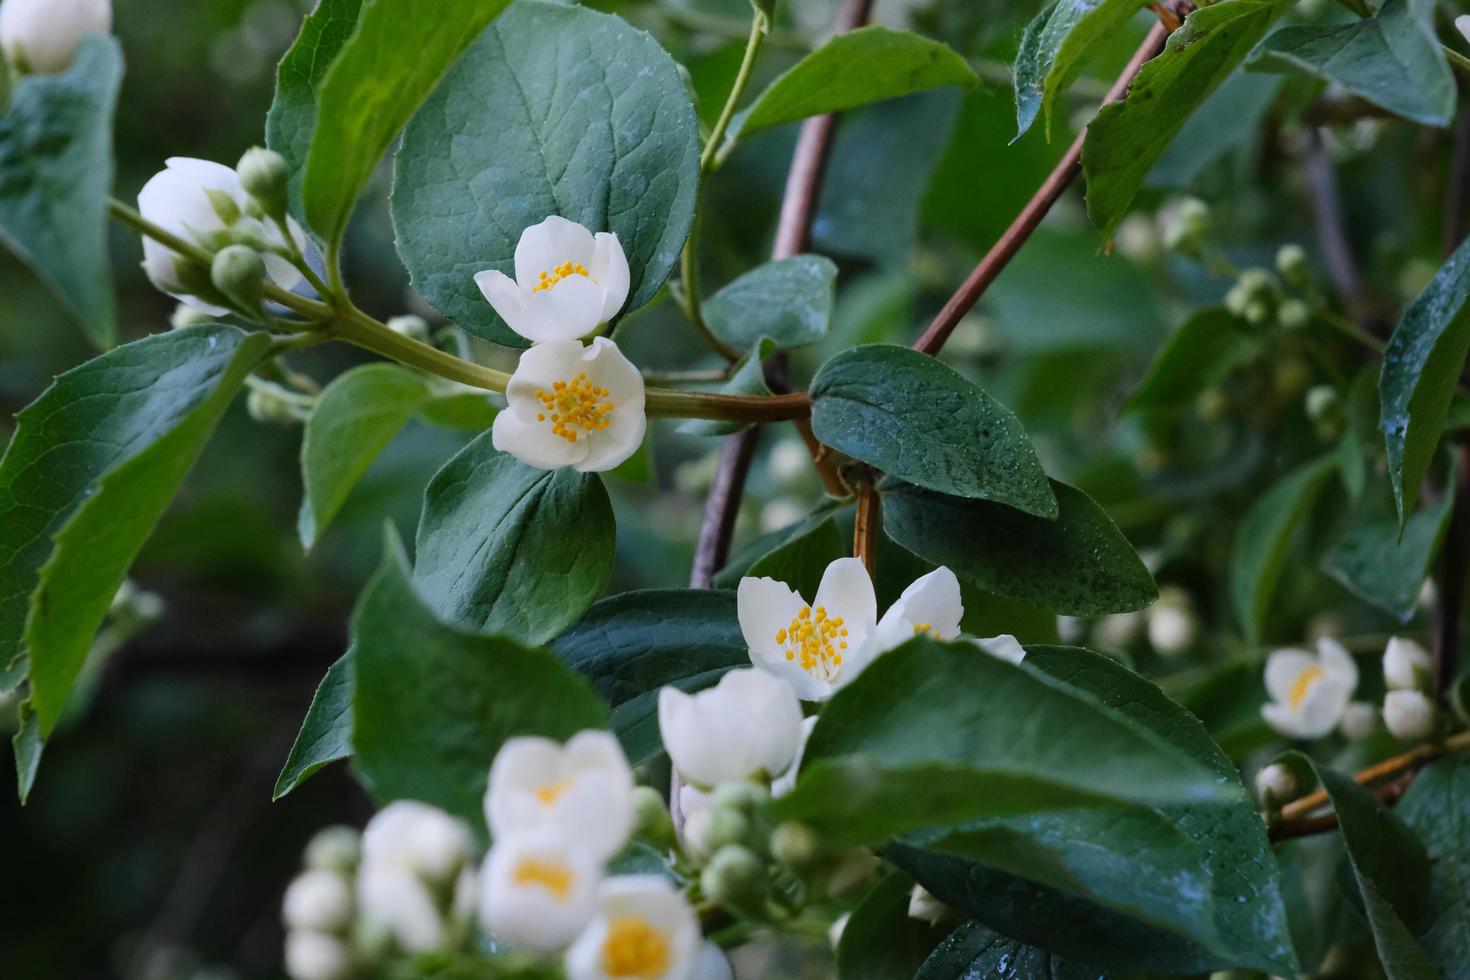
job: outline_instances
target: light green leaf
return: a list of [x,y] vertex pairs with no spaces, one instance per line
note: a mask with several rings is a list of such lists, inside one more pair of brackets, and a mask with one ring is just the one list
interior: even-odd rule
[[[766,379],[764,365],[766,360],[775,352],[776,344],[769,338],[760,336],[752,346],[749,353],[733,366],[733,373],[728,381],[717,390],[723,394],[760,397],[772,395]],[[689,419],[680,423],[677,428],[679,432],[692,435],[711,436],[729,435],[748,427],[749,423],[700,419]]]
[[1095,968],[1064,959],[1042,948],[1025,944],[992,931],[975,922],[966,922],[948,936],[922,965],[913,980],[966,980],[983,977],[994,980],[1110,980]]
[[1329,455],[1301,466],[1275,484],[1260,496],[1241,520],[1233,543],[1229,571],[1229,581],[1232,606],[1250,642],[1258,641],[1297,529],[1311,511],[1318,496],[1335,470],[1335,459]]
[[1425,950],[1447,980],[1467,980],[1470,976],[1470,904],[1466,900],[1465,882],[1470,882],[1470,827],[1465,826],[1470,813],[1470,759],[1454,755],[1435,762],[1417,776],[1396,808],[1400,818],[1421,839],[1429,857],[1429,915],[1426,926],[1417,934]]
[[12,740],[17,776],[17,792],[20,803],[25,804],[33,787],[44,749],[44,742],[39,731],[39,721],[30,701],[22,701],[18,707],[19,714],[17,731]]
[[979,80],[962,57],[945,45],[913,33],[872,26],[837,35],[770,84],[733,122],[731,139],[782,124],[944,86],[974,84]]
[[353,713],[353,699],[356,685],[353,651],[349,651],[332,664],[318,686],[296,739],[275,785],[272,798],[277,801],[328,764],[350,756]]
[[387,362],[359,366],[338,376],[324,389],[306,424],[300,453],[304,491],[297,528],[304,547],[310,548],[329,524],[375,458],[430,395],[430,387],[425,376]]
[[1172,333],[1153,359],[1144,378],[1127,402],[1126,410],[1178,410],[1192,408],[1202,392],[1220,383],[1238,367],[1254,359],[1262,353],[1263,345],[1260,338],[1249,330],[1246,325],[1223,309],[1211,308],[1197,313]]
[[1470,346],[1470,239],[1457,248],[1426,288],[1407,309],[1387,343],[1380,380],[1380,426],[1386,438],[1389,471],[1401,527],[1405,523],[1428,470]]
[[626,310],[636,309],[654,296],[672,270],[692,224],[699,183],[698,124],[677,66],[652,38],[615,17],[581,7],[522,0],[474,44],[407,129],[396,161],[392,209],[398,249],[418,291],[471,334],[519,348],[528,343],[508,329],[482,296],[472,277],[487,268],[514,275],[514,253],[523,229],[556,214],[595,230],[616,232],[629,261],[631,284]]
[[569,467],[551,471],[534,468],[494,449],[489,431],[477,438],[443,467],[426,488],[424,508],[417,532],[414,584],[440,619],[479,631],[502,634],[533,645],[547,642],[580,617],[600,594],[610,573],[614,554],[615,518],[606,490],[596,474],[579,473]]
[[925,921],[910,917],[908,912],[912,883],[904,874],[888,874],[873,885],[852,912],[836,948],[836,973],[838,980],[911,980],[944,935],[944,931]]
[[1059,0],[1036,16],[1026,28],[1013,68],[1018,130],[1017,137],[1028,131],[1038,115],[1044,111],[1043,132],[1050,138],[1054,108],[1057,100],[1075,80],[1089,55],[1125,25],[1144,6],[1144,0]]
[[113,116],[124,65],[118,41],[110,36],[85,37],[72,65],[64,74],[23,76],[14,86],[0,120],[0,241],[31,266],[54,292],[94,344],[104,349],[116,342],[116,317],[107,238],[107,208],[114,170],[112,143]]
[[823,365],[811,384],[813,432],[822,443],[906,481],[938,492],[996,502],[1042,517],[1056,517],[1058,505],[1023,427],[1009,410],[947,366],[933,358],[907,348],[888,345],[869,345],[846,350]]
[[1277,72],[1299,70],[1346,89],[1392,113],[1412,121],[1431,126],[1447,126],[1454,115],[1456,100],[1455,79],[1433,28],[1434,0],[1385,0],[1373,15],[1347,24],[1319,26],[1288,26],[1272,34],[1251,57],[1251,69]]
[[438,0],[429,16],[418,0],[371,0],[362,7],[356,30],[344,44],[316,90],[317,110],[305,167],[303,194],[305,213],[311,227],[331,246],[341,242],[351,211],[384,153],[451,65],[508,4],[509,0]]
[[1142,609],[1158,598],[1156,585],[1136,553],[1106,513],[1081,491],[1054,481],[1051,485],[1059,505],[1058,515],[1053,521],[1031,516],[1004,506],[929,493],[888,479],[882,483],[884,529],[895,542],[927,561],[950,567],[960,579],[982,590],[1066,615],[1096,615]]
[[1170,37],[1164,52],[1141,69],[1125,101],[1103,107],[1088,128],[1083,157],[1089,215],[1104,234],[1110,237],[1151,170],[1195,109],[1238,67],[1279,16],[1290,6],[1290,0],[1232,0],[1196,9]]
[[794,348],[813,344],[824,338],[830,328],[837,270],[832,260],[816,255],[800,255],[762,265],[734,280],[705,301],[702,309],[705,320],[716,336],[737,350],[747,350],[767,336],[780,348]]
[[490,765],[502,744],[511,736],[537,735],[563,742],[581,730],[607,728],[607,709],[587,684],[546,650],[524,647],[510,639],[468,633],[437,619],[410,582],[407,560],[394,534],[386,536],[384,561],[360,597],[351,622],[356,679],[351,740],[355,768],[379,800],[414,799],[434,805],[483,828],[482,800]]
[[667,684],[689,692],[712,685],[730,668],[750,665],[748,649],[739,626],[734,592],[719,590],[647,590],[615,595],[594,604],[585,617],[552,644],[555,653],[592,683],[595,690],[612,708],[613,728],[634,765],[653,757],[662,749],[657,720],[657,690]]

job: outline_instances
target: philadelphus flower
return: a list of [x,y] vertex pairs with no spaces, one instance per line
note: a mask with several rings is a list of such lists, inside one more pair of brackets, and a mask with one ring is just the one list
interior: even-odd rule
[[112,21],[111,0],[5,0],[0,5],[0,49],[9,63],[20,72],[47,74],[64,72],[71,64],[83,37],[90,33],[109,33]]
[[803,757],[812,732],[818,720],[817,716],[813,715],[804,719],[802,723],[800,741],[791,765],[785,774],[773,781],[771,788],[773,797],[780,797],[794,789]]
[[411,801],[395,801],[375,815],[364,830],[357,882],[357,901],[365,917],[389,931],[400,949],[411,953],[432,950],[444,944],[446,933],[441,898],[457,891],[458,879],[474,872],[465,866],[473,844],[468,826],[436,808]]
[[602,859],[584,848],[572,846],[556,828],[517,833],[496,842],[485,864],[482,880],[481,922],[487,932],[513,945],[544,952],[563,950],[586,927],[596,910],[597,890],[603,876]]
[[921,633],[943,640],[958,638],[963,610],[959,583],[952,570],[942,566],[913,582],[887,611],[878,624],[875,636],[876,654],[893,649]]
[[492,439],[495,449],[512,454],[527,464],[544,470],[573,465],[580,472],[606,471],[622,463],[637,451],[647,428],[643,376],[611,340],[597,337],[588,347],[575,339],[541,343],[523,353],[506,390],[508,407],[494,418]]
[[1262,706],[1261,713],[1265,720],[1280,733],[1292,738],[1311,739],[1326,735],[1336,727],[1350,700],[1358,681],[1357,668],[1351,656],[1341,644],[1328,636],[1317,640],[1317,655],[1298,649],[1284,649],[1273,652],[1268,659],[1264,679],[1267,691],[1272,700]]
[[1427,687],[1432,675],[1433,661],[1429,653],[1420,644],[1394,636],[1387,643],[1383,657],[1383,671],[1385,682],[1391,690],[1421,690]]
[[[279,230],[251,219],[220,213],[217,202],[232,202],[238,213],[243,213],[249,201],[235,170],[215,162],[175,156],[167,161],[167,168],[151,178],[139,192],[138,205],[142,217],[167,231],[210,248],[218,244],[210,240],[232,227],[248,226],[251,234],[271,245],[287,245]],[[211,317],[223,315],[229,311],[189,293],[194,284],[181,270],[179,257],[165,245],[145,236],[143,242],[145,272],[156,287]],[[267,273],[281,288],[292,289],[301,281],[301,273],[287,259],[268,253],[263,256]],[[287,223],[298,250],[306,247],[305,235],[293,219]]]
[[473,277],[481,292],[511,330],[534,343],[578,340],[613,318],[625,304],[631,282],[627,258],[615,233],[592,234],[586,227],[558,216],[550,216],[539,224],[524,229],[515,253],[515,280],[496,270],[484,270]]
[[598,892],[596,917],[566,953],[565,966],[569,980],[615,980],[632,977],[641,980],[689,980],[703,944],[697,918],[685,898],[661,875],[634,875],[607,879]]
[[802,743],[802,719],[801,704],[789,685],[771,674],[755,669],[738,669],[727,672],[715,687],[691,695],[668,685],[659,694],[659,724],[663,743],[675,767],[689,782],[706,787],[756,776],[775,777],[787,772]]
[[521,737],[508,740],[498,753],[491,768],[485,800],[486,819],[496,840],[549,826],[590,853],[597,860],[605,860],[624,847],[634,823],[633,776],[625,755],[610,732],[590,730],[577,734],[563,746],[542,737]]

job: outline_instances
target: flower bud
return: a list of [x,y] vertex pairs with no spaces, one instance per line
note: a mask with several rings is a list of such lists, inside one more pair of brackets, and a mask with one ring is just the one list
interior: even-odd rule
[[246,408],[251,419],[262,424],[297,425],[303,420],[296,407],[280,396],[278,392],[269,386],[250,389],[246,399]]
[[1310,282],[1310,274],[1306,252],[1300,244],[1290,243],[1281,247],[1277,253],[1275,263],[1278,272],[1284,280],[1298,286],[1307,286]]
[[1371,735],[1378,727],[1378,712],[1375,706],[1366,702],[1356,701],[1349,704],[1345,709],[1338,727],[1344,737],[1351,741],[1358,741]]
[[348,875],[355,870],[361,855],[361,835],[355,828],[344,826],[332,826],[319,831],[308,843],[305,851],[304,862],[308,868],[334,871]]
[[729,845],[744,844],[750,832],[751,826],[750,820],[742,810],[732,807],[723,807],[717,806],[711,812],[710,821],[705,833],[705,840],[708,847],[717,850]]
[[770,837],[769,846],[771,854],[777,862],[796,870],[801,870],[809,866],[816,858],[820,852],[820,841],[815,831],[803,822],[789,821],[777,826]]
[[1311,310],[1307,303],[1299,299],[1293,298],[1282,301],[1277,311],[1277,321],[1284,330],[1293,331],[1305,328],[1311,321]]
[[274,151],[260,147],[252,147],[242,156],[236,168],[242,188],[268,217],[284,221],[288,206],[288,187],[291,169],[284,157]]
[[1393,736],[1402,741],[1416,741],[1429,737],[1434,731],[1436,720],[1436,710],[1432,702],[1423,692],[1416,690],[1391,690],[1386,695],[1383,708],[1385,725]]
[[1289,766],[1279,762],[1274,762],[1261,769],[1256,778],[1256,789],[1262,805],[1269,810],[1276,810],[1298,798],[1301,794],[1301,782]]
[[1160,598],[1147,612],[1147,627],[1150,644],[1159,655],[1170,658],[1184,652],[1192,646],[1196,638],[1197,626],[1188,594],[1177,588],[1167,588],[1161,591]]
[[214,322],[214,318],[181,302],[175,309],[170,318],[170,325],[172,329],[185,329],[189,327]]
[[296,930],[288,933],[285,943],[285,971],[294,980],[343,980],[351,974],[353,965],[350,951],[346,943],[334,936],[310,930]]
[[675,841],[673,820],[661,794],[651,787],[638,786],[633,789],[632,798],[634,813],[634,836],[648,843],[660,847],[672,847]]
[[1164,218],[1162,230],[1165,248],[1188,254],[1198,252],[1211,231],[1212,223],[1210,208],[1206,203],[1196,198],[1185,198]]
[[738,845],[726,845],[715,852],[701,874],[700,883],[705,894],[721,904],[734,909],[748,909],[754,906],[764,897],[766,885],[766,869],[759,857],[748,848]]
[[211,268],[211,280],[215,288],[236,306],[239,311],[252,315],[260,309],[266,272],[263,260],[259,253],[244,245],[232,245],[219,251],[214,258]]
[[337,872],[325,870],[310,870],[297,877],[287,889],[283,902],[283,922],[290,930],[310,930],[333,933],[344,931],[351,923],[353,914],[353,899],[347,880]]
[[90,33],[107,33],[111,31],[112,13],[110,0],[5,0],[0,5],[0,51],[16,73],[54,74],[66,71],[72,63],[83,37]]
[[753,783],[742,781],[723,782],[716,787],[711,796],[712,805],[716,808],[730,808],[749,814],[765,804],[771,797],[765,788]]
[[1137,638],[1144,623],[1143,615],[1136,612],[1112,614],[1104,617],[1093,627],[1093,641],[1101,647],[1114,650],[1123,650],[1129,648]]
[[1330,418],[1336,410],[1340,400],[1336,389],[1331,385],[1323,385],[1313,386],[1306,394],[1305,403],[1305,409],[1308,416],[1313,422],[1321,422]]
[[1415,642],[1397,637],[1392,637],[1386,646],[1383,658],[1383,671],[1385,682],[1391,690],[1427,690],[1432,677],[1433,661],[1427,650]]

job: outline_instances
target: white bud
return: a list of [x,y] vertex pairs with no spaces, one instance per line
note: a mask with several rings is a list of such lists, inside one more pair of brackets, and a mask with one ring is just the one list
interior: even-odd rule
[[47,74],[64,72],[71,65],[83,37],[90,33],[107,33],[111,31],[112,13],[110,0],[5,0],[0,5],[0,49],[13,68],[19,72]]
[[1421,690],[1427,687],[1432,676],[1433,660],[1427,651],[1417,643],[1398,637],[1392,637],[1386,646],[1383,658],[1383,671],[1385,682],[1391,690]]
[[413,314],[406,314],[390,318],[385,325],[395,333],[423,343],[428,343],[430,339],[429,324],[424,318]]
[[184,329],[188,327],[214,322],[214,318],[185,304],[179,304],[174,311],[170,319],[170,326],[174,329]]
[[777,676],[757,669],[738,669],[727,672],[714,687],[691,695],[669,685],[660,690],[658,708],[660,731],[665,748],[678,771],[691,782],[706,787],[757,776],[771,779],[788,771],[802,744],[802,709],[794,690]]
[[1350,703],[1345,709],[1338,728],[1346,739],[1352,741],[1362,740],[1378,729],[1378,712],[1375,706],[1366,702],[1356,701]]
[[312,837],[305,850],[304,863],[308,868],[349,873],[355,870],[361,855],[361,833],[354,828],[346,826],[331,826],[323,829]]
[[1272,763],[1260,770],[1256,778],[1256,787],[1258,795],[1263,805],[1272,809],[1276,809],[1300,796],[1300,783],[1294,772],[1287,766],[1281,763]]
[[920,885],[915,884],[911,892],[907,912],[909,918],[925,922],[932,926],[936,926],[950,915],[950,908]]
[[351,954],[346,944],[334,936],[308,930],[296,930],[288,933],[285,943],[285,971],[294,980],[342,980],[351,974],[352,968]]
[[1160,598],[1147,612],[1147,630],[1150,643],[1157,653],[1166,657],[1174,656],[1188,650],[1194,643],[1197,631],[1195,618],[1192,611],[1192,603],[1187,593],[1177,588],[1167,588],[1161,591]]
[[1093,629],[1093,641],[1106,649],[1121,650],[1130,647],[1137,638],[1144,623],[1142,614],[1135,612],[1108,615],[1099,620]]
[[346,879],[335,871],[321,870],[310,870],[297,877],[287,889],[283,902],[283,921],[289,930],[314,930],[322,932],[341,932],[351,924],[353,914],[353,900],[351,890]]
[[1433,733],[1435,725],[1435,706],[1425,694],[1416,690],[1391,690],[1385,697],[1383,713],[1386,726],[1393,736],[1402,741],[1415,741],[1426,738]]
[[1470,15],[1462,15],[1455,18],[1454,23],[1455,27],[1466,40],[1470,42]]

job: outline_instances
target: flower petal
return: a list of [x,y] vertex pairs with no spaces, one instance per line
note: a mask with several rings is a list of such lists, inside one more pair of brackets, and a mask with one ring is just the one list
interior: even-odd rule
[[575,340],[586,336],[602,323],[602,288],[589,278],[574,275],[567,277],[548,289],[529,294],[526,305],[540,316],[545,334],[544,340]]
[[1306,651],[1294,648],[1287,648],[1274,651],[1269,655],[1264,673],[1264,683],[1269,696],[1275,701],[1285,704],[1289,703],[1293,685],[1303,671],[1317,665],[1317,658]]
[[620,312],[627,301],[630,285],[630,271],[626,256],[618,236],[613,233],[603,232],[595,235],[595,247],[592,262],[588,265],[592,276],[603,288],[604,300],[601,312],[601,322],[608,322]]
[[1347,687],[1349,694],[1356,689],[1358,682],[1358,669],[1355,660],[1346,648],[1337,640],[1327,635],[1318,639],[1316,644],[1320,663],[1328,675]]
[[492,426],[492,445],[499,451],[508,453],[534,467],[550,470],[581,463],[588,457],[589,445],[585,438],[571,443],[552,433],[549,422],[527,422],[518,417],[516,412],[507,410],[497,415]]
[[541,272],[551,273],[558,265],[568,262],[588,264],[594,252],[591,233],[581,226],[562,217],[552,215],[535,225],[527,227],[522,233],[515,252],[515,264],[516,280],[523,289],[529,291],[540,279]]
[[818,589],[814,605],[827,608],[829,614],[842,617],[849,632],[848,643],[853,650],[864,645],[875,629],[877,616],[877,605],[872,581],[862,561],[852,556],[835,560],[827,566]]

